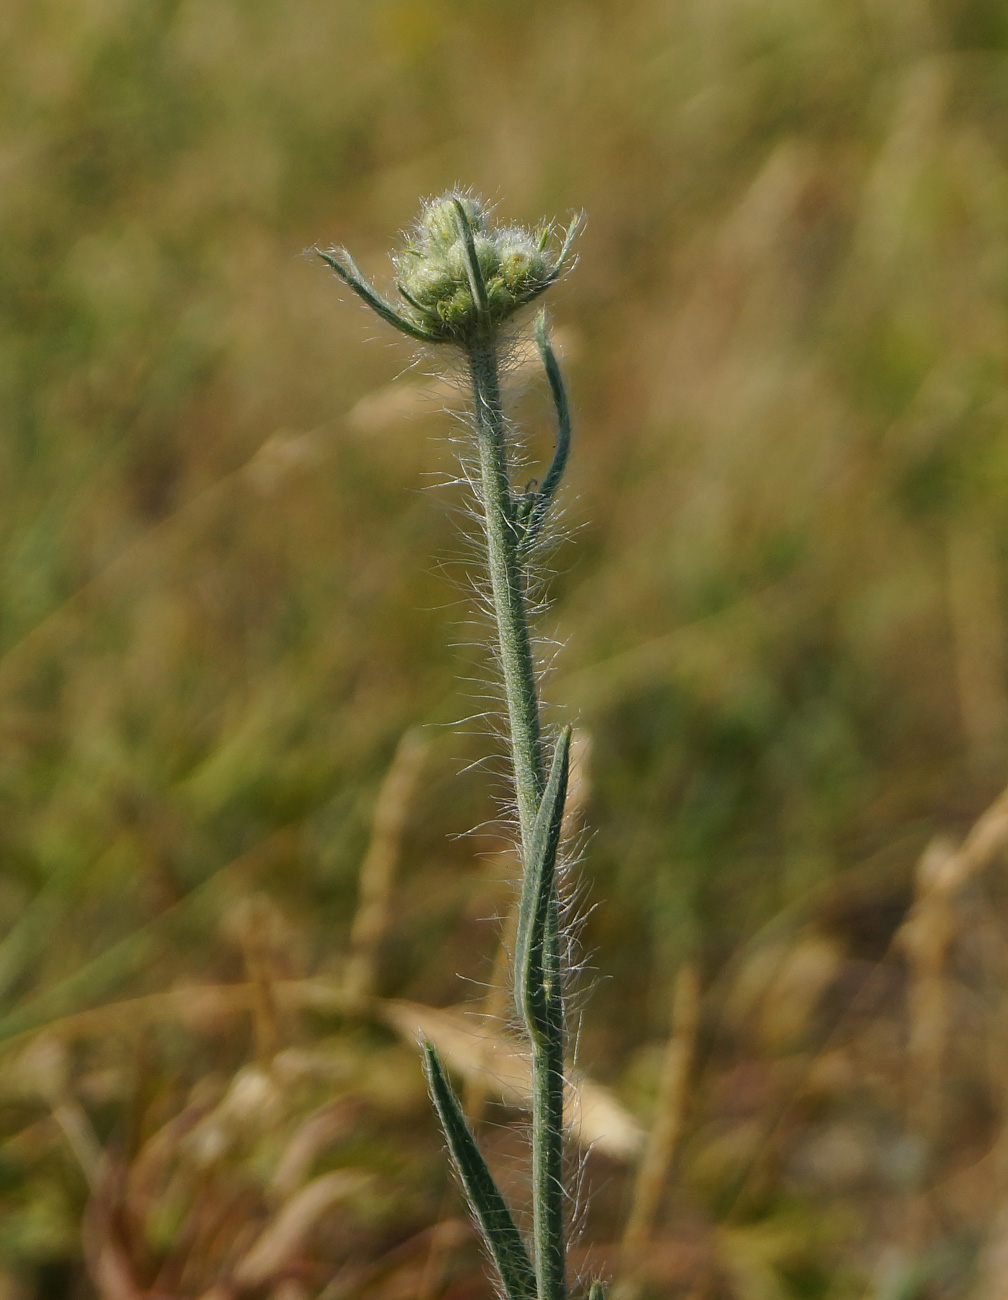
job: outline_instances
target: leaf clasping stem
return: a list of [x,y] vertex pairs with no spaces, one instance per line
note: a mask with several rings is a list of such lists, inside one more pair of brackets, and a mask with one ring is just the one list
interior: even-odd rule
[[532,1175],[536,1274],[540,1300],[562,1300],[566,1293],[563,1197],[562,1193],[564,1058],[565,1027],[557,913],[556,867],[569,774],[571,728],[565,728],[557,741],[546,787],[532,833],[530,853],[525,862],[515,950],[515,1004],[521,1013],[532,1049]]

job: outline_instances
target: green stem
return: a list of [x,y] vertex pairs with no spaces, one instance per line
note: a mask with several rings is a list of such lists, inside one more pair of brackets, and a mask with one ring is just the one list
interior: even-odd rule
[[532,1032],[532,1025],[527,1022],[532,1049],[532,1181],[534,1204],[535,1264],[539,1300],[566,1300],[566,1286],[563,1163],[563,1107],[565,1032],[556,897],[555,891],[550,903],[543,949],[543,979],[545,1002],[544,1032]]
[[525,603],[525,585],[517,551],[519,537],[510,490],[504,422],[500,398],[497,357],[492,340],[484,337],[470,344],[469,355],[480,463],[479,491],[483,511],[491,589],[508,716],[523,856],[527,856],[531,834],[545,785],[537,691]]
[[[524,868],[528,871],[534,828],[545,788],[539,706],[526,607],[524,574],[518,551],[520,539],[511,493],[505,428],[500,398],[497,358],[492,339],[485,334],[473,340],[468,347],[480,465],[479,490],[483,512],[492,597],[507,707]],[[532,1140],[535,1264],[539,1300],[567,1300],[562,1173],[564,1032],[561,955],[556,890],[549,904],[541,967],[546,1016],[537,1025],[525,1017],[532,1050],[533,1099]]]

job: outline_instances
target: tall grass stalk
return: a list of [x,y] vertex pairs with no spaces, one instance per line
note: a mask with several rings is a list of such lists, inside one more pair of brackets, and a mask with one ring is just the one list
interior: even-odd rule
[[529,566],[564,472],[570,444],[570,415],[563,381],[541,311],[534,322],[535,337],[557,416],[556,452],[542,482],[520,493],[511,486],[511,452],[501,400],[501,358],[510,334],[510,317],[556,282],[568,264],[578,218],[554,242],[551,224],[534,231],[493,225],[485,205],[467,193],[451,192],[427,203],[407,244],[394,259],[401,305],[384,298],[363,276],[344,249],[316,250],[332,269],[380,318],[418,342],[450,345],[463,354],[471,387],[471,414],[479,465],[475,478],[494,621],[495,646],[503,680],[523,872],[515,946],[513,997],[529,1046],[532,1065],[532,1240],[526,1243],[485,1162],[432,1044],[424,1044],[425,1063],[433,1100],[469,1204],[483,1235],[506,1300],[566,1300],[565,1192],[563,1170],[566,955],[562,939],[557,884],[557,860],[569,775],[571,729],[562,730],[547,761],[529,624]]

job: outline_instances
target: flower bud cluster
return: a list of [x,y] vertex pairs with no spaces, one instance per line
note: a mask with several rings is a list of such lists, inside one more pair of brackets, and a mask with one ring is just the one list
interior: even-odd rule
[[425,203],[420,218],[401,252],[393,256],[403,307],[389,301],[364,277],[345,248],[314,250],[342,281],[383,320],[411,338],[426,343],[452,343],[471,349],[516,309],[532,301],[558,279],[569,263],[572,245],[583,219],[575,214],[565,231],[558,232],[559,248],[553,253],[546,251],[555,227],[546,223],[533,232],[517,226],[495,227],[490,220],[490,210],[470,193],[451,191]]
[[[485,204],[468,194],[448,193],[426,203],[407,246],[394,257],[398,286],[418,326],[447,337],[465,337],[482,323],[495,324],[540,293],[556,277],[557,269],[543,252],[550,232],[547,226],[533,233],[519,226],[495,227]],[[482,308],[474,296],[475,287],[465,226],[469,232],[486,302]]]

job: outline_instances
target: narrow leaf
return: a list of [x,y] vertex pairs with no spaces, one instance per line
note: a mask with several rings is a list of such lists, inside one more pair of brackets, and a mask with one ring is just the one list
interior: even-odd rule
[[315,248],[316,253],[333,269],[343,282],[367,304],[379,317],[400,331],[417,340],[430,343],[443,341],[438,335],[424,329],[405,318],[370,285],[344,248],[327,252]]
[[427,1076],[434,1104],[469,1204],[476,1218],[504,1288],[508,1300],[536,1300],[537,1291],[535,1271],[507,1206],[476,1144],[457,1099],[446,1078],[437,1052],[428,1041],[423,1046]]
[[571,430],[569,406],[561,373],[547,331],[545,313],[540,311],[535,320],[535,338],[549,384],[557,418],[557,431],[554,455],[541,486],[533,499],[521,545],[524,552],[531,549],[541,528],[563,476],[570,448]]
[[515,1003],[525,1018],[530,1032],[534,1032],[534,1024],[541,1019],[545,999],[544,940],[555,883],[556,863],[568,783],[571,730],[568,726],[561,733],[557,741],[545,789],[531,834],[528,853],[524,868],[515,951]]

